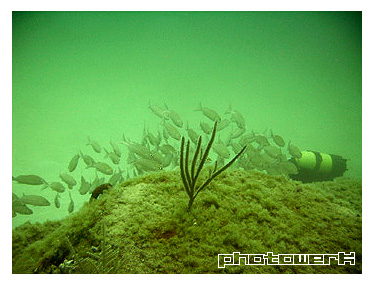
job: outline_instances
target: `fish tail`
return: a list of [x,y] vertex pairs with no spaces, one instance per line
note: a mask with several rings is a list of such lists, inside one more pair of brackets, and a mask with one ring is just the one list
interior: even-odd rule
[[201,102],[199,102],[198,110],[197,108],[195,111],[202,111],[203,110]]
[[229,105],[228,110],[224,113],[226,114],[230,114],[232,111],[231,103],[229,103]]

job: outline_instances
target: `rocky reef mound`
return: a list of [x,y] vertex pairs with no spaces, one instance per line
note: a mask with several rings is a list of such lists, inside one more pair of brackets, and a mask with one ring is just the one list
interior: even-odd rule
[[[12,231],[13,260],[13,273],[361,273],[362,233],[361,180],[339,178],[334,181],[304,184],[278,176],[273,176],[262,173],[236,169],[225,172],[215,179],[197,198],[190,212],[187,211],[188,198],[183,188],[178,171],[161,171],[130,179],[104,192],[96,199],[87,203],[78,211],[60,221],[40,224],[25,224]],[[331,265],[317,266],[276,265],[260,266],[241,265],[218,268],[218,254],[230,254],[234,252],[249,254],[319,254],[331,254],[355,252],[355,265],[339,265],[332,261]]]

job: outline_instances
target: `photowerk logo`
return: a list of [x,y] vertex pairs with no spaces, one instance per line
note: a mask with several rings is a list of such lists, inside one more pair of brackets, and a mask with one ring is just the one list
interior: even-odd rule
[[239,252],[234,252],[231,254],[218,254],[218,268],[225,268],[225,266],[234,265],[331,265],[331,260],[335,260],[338,265],[355,265],[355,252],[351,252],[347,254],[344,252],[339,252],[336,254],[282,254],[274,255],[273,252],[267,252],[267,254],[242,254]]

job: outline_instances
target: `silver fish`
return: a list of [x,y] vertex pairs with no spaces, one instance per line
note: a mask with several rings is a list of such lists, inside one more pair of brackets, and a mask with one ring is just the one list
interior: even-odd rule
[[177,128],[170,124],[171,123],[165,122],[164,123],[164,127],[167,131],[170,136],[174,139],[176,140],[180,140],[181,138],[181,136]]
[[281,165],[288,174],[298,174],[298,169],[295,164],[292,164],[294,163],[287,161],[285,161],[280,163]]
[[169,144],[164,144],[159,147],[160,152],[164,154],[165,155],[171,153],[176,153],[176,151],[174,147]]
[[69,189],[71,189],[77,184],[75,179],[70,175],[66,173],[61,173],[60,176],[61,180],[66,183]]
[[59,193],[56,193],[56,195],[54,199],[54,204],[56,208],[60,208],[60,199],[59,201],[60,197]]
[[169,136],[168,132],[164,127],[163,129],[163,137],[166,143],[167,141],[168,143]]
[[270,144],[267,138],[263,135],[261,134],[257,134],[259,135],[255,135],[255,142],[259,144],[259,148],[263,148],[265,146],[270,145]]
[[40,176],[34,175],[20,175],[16,177],[12,176],[12,180],[15,181],[16,181],[21,184],[34,185],[45,185],[45,189],[46,188],[48,187],[48,183],[42,178]]
[[[12,213],[17,213],[25,215],[29,215],[33,213],[33,211],[24,204],[16,194],[12,193]],[[11,215],[14,217],[17,215],[15,214]]]
[[82,175],[81,177],[81,185],[79,191],[79,192],[81,195],[85,195],[90,190],[90,186],[91,186],[89,182],[88,183]]
[[122,172],[123,173],[119,168],[119,171],[113,174],[109,180],[108,179],[108,183],[109,183],[114,186],[115,185],[119,183],[123,180]]
[[236,129],[231,131],[229,136],[230,140],[233,139],[235,139],[239,137],[244,134],[245,130],[246,129],[238,128]]
[[187,124],[186,130],[191,141],[195,144],[197,144],[199,137],[199,136],[193,129],[189,128],[188,123]]
[[220,143],[217,143],[213,144],[212,148],[214,151],[216,153],[221,157],[225,159],[228,159],[230,156],[230,152],[224,144]]
[[112,163],[117,164],[119,164],[120,160],[120,157],[118,156],[117,155],[115,152],[109,152],[107,149],[103,148],[106,153],[106,156],[105,154],[104,158],[108,158],[109,157],[112,162]]
[[73,157],[70,162],[68,168],[69,171],[72,172],[75,170],[78,164],[79,159],[80,157],[78,153],[77,155],[73,156]]
[[165,110],[161,108],[156,106],[152,106],[149,100],[149,107],[152,112],[157,116],[163,119],[168,119],[168,114]]
[[240,138],[239,143],[242,145],[250,144],[255,141],[255,136],[256,136],[254,132],[253,131],[250,133],[245,134]]
[[100,185],[104,183],[105,179],[105,177],[99,178],[96,172],[96,177],[92,183],[91,182],[91,186],[89,192],[91,195],[92,191],[93,191]]
[[266,171],[268,175],[271,175],[276,176],[281,175],[283,174],[281,170],[281,168],[280,170],[277,166],[271,165],[273,166],[266,167]]
[[156,146],[154,147],[158,147],[161,141],[161,137],[160,132],[158,132],[158,136],[157,137],[152,134],[153,133],[147,132],[147,138],[151,145]]
[[231,121],[236,123],[236,125],[240,128],[244,129],[245,127],[245,121],[242,115],[237,111],[232,109],[231,105],[229,105],[229,107],[228,111],[225,112],[225,114],[231,114]]
[[65,191],[65,188],[62,183],[58,182],[53,182],[49,184],[49,187],[53,190],[57,192],[62,193]]
[[280,148],[279,148],[275,146],[270,146],[271,145],[267,146],[263,146],[265,147],[263,148],[266,153],[273,158],[276,158],[280,156],[281,155],[281,151]]
[[138,171],[157,171],[162,170],[162,166],[154,160],[146,159],[141,158],[141,159],[136,160],[134,163],[135,166]]
[[231,140],[230,145],[232,148],[234,153],[237,153],[241,151],[242,147],[240,144],[234,141],[232,141]]
[[112,147],[115,154],[119,157],[121,157],[121,151],[117,144],[113,141],[111,139],[110,143]]
[[217,131],[220,131],[224,129],[229,126],[230,122],[230,120],[226,119],[222,119],[219,123],[218,121],[217,127]]
[[85,145],[91,145],[94,151],[98,153],[102,152],[101,151],[101,146],[95,141],[90,140],[90,137],[88,137],[89,142]]
[[13,212],[25,215],[29,215],[33,214],[33,211],[24,204],[16,195],[12,193],[12,211],[15,211]]
[[175,111],[171,110],[165,105],[167,110],[168,117],[170,118],[174,125],[180,128],[183,126],[183,123],[180,117]]
[[80,154],[81,157],[84,161],[87,166],[90,166],[94,164],[95,162],[93,158],[91,156],[83,154],[81,151]]
[[302,156],[302,154],[298,147],[290,143],[292,142],[290,140],[288,146],[288,151],[290,155],[296,158],[301,158]]
[[108,175],[112,175],[113,173],[113,169],[107,164],[102,162],[99,162],[95,163],[91,166],[93,167],[98,171],[102,173]]
[[68,212],[71,213],[74,211],[74,202],[72,198],[71,194],[69,191],[70,201],[68,208]]
[[173,159],[173,155],[172,153],[168,153],[163,157],[162,162],[161,164],[163,168],[164,168],[168,167],[171,163]]
[[160,153],[156,152],[153,152],[151,155],[151,159],[155,161],[160,164],[162,164],[163,158],[163,157]]
[[217,114],[217,112],[212,109],[206,107],[202,107],[201,102],[197,110],[195,111],[202,111],[203,115],[210,119],[211,120],[215,122],[215,121],[219,122],[221,121],[221,117]]
[[19,199],[25,204],[27,204],[37,206],[49,206],[50,204],[50,203],[47,199],[42,196],[36,195],[24,195]]
[[202,130],[205,134],[210,134],[212,129],[211,130],[211,126],[208,123],[204,122],[201,121],[200,124],[200,126]]
[[279,147],[283,147],[285,146],[285,142],[283,138],[282,137],[278,135],[274,135],[271,129],[271,137],[276,145],[281,146]]
[[121,143],[123,143],[128,147],[129,151],[129,153],[133,153],[139,156],[140,157],[150,159],[152,154],[150,150],[145,146],[137,143],[127,141],[124,137],[124,142]]

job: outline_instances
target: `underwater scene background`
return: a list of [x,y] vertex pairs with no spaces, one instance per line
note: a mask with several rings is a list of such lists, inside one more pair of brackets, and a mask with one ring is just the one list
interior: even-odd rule
[[[362,179],[361,157],[362,137],[361,128],[361,12],[13,12],[12,125],[12,175],[38,175],[46,181],[46,185],[27,185],[12,181],[12,192],[19,197],[23,195],[41,195],[50,202],[50,206],[30,206],[33,215],[17,214],[12,220],[13,229],[27,221],[38,222],[59,220],[80,208],[90,197],[79,192],[82,178],[91,183],[98,177],[105,177],[107,183],[110,176],[105,174],[96,167],[90,167],[83,161],[82,154],[92,156],[95,161],[108,164],[126,180],[146,171],[135,171],[135,160],[129,157],[129,142],[141,143],[146,133],[150,133],[164,141],[163,132],[171,122],[170,118],[160,118],[152,111],[153,106],[177,113],[184,125],[178,131],[187,138],[186,125],[202,135],[201,122],[209,123],[211,130],[214,123],[200,110],[200,106],[213,110],[231,123],[216,138],[227,143],[239,125],[233,117],[233,110],[241,114],[246,124],[246,133],[262,135],[271,141],[271,132],[282,137],[286,144],[282,151],[288,159],[292,156],[287,150],[289,141],[300,149],[339,155],[348,160],[344,178]],[[74,177],[77,183],[71,191],[60,178],[64,172]],[[122,153],[117,164],[105,153],[115,151],[112,144],[117,145]],[[47,186],[53,182],[63,183],[66,190],[60,193]],[[75,155],[79,155],[77,168],[70,173],[68,166]],[[168,138],[169,144],[179,151],[180,139]],[[89,142],[100,144],[101,150],[98,154]],[[178,163],[164,168],[169,170],[178,169]],[[59,209],[54,203],[58,193]],[[203,135],[205,145],[209,135]],[[231,149],[231,158],[236,153]]]

